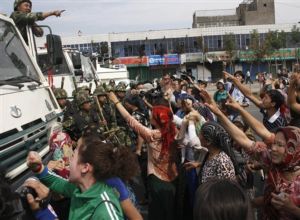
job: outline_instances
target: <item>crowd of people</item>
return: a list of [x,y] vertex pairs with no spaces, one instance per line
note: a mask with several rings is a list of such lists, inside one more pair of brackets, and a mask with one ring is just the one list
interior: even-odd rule
[[[75,88],[71,102],[64,88],[53,88],[53,92],[62,110],[58,120],[62,127],[51,135],[49,143],[53,158],[45,165],[37,152],[29,152],[26,163],[36,176],[27,180],[18,192],[13,192],[1,177],[0,192],[0,219],[38,219],[43,220],[62,219],[123,219],[136,220],[143,219],[139,208],[147,207],[149,220],[205,219],[210,220],[251,220],[257,219],[270,220],[283,219],[287,220],[300,219],[300,73],[297,65],[295,70],[290,74],[280,73],[276,79],[258,73],[258,78],[262,86],[260,94],[254,94],[245,83],[253,83],[249,72],[236,71],[233,75],[224,71],[222,79],[216,82],[216,92],[211,96],[207,90],[207,81],[196,81],[187,75],[179,79],[166,72],[157,82],[138,82],[127,85],[123,83],[115,84],[114,79],[107,84],[99,84],[93,92],[87,87]],[[12,16],[21,31],[25,23],[31,25],[50,16],[60,16],[63,11],[57,11],[42,13],[31,13],[31,0],[16,0]],[[137,199],[132,185],[137,176],[141,179],[144,189],[143,198]],[[252,102],[262,114],[261,122],[246,110]],[[258,193],[257,176],[260,177],[262,193]],[[38,36],[44,34],[36,26],[33,33]]]
[[[244,75],[240,70],[232,74],[223,71],[223,78],[217,82],[215,94],[211,96],[207,90],[207,82],[194,80],[189,77],[177,78],[168,73],[156,82],[140,82],[127,85],[120,83],[116,85],[112,79],[108,84],[99,84],[92,94],[88,87],[79,88],[73,93],[74,99],[69,101],[65,90],[60,88],[52,89],[63,112],[59,119],[63,129],[53,133],[49,141],[53,157],[49,164],[43,164],[37,152],[30,152],[27,161],[28,167],[36,174],[36,178],[27,180],[23,186],[35,189],[37,195],[25,194],[36,219],[144,219],[139,211],[141,207],[148,209],[148,219],[250,219],[300,219],[300,131],[299,127],[300,101],[300,73],[296,72],[290,75],[287,82],[283,84],[281,79],[264,80],[260,94],[253,94],[248,86],[244,84]],[[138,199],[132,187],[133,179],[139,176],[144,187],[144,195]],[[263,115],[261,122],[247,111],[251,101]],[[262,194],[258,194],[257,176],[260,176]],[[52,206],[42,205],[45,200]]]

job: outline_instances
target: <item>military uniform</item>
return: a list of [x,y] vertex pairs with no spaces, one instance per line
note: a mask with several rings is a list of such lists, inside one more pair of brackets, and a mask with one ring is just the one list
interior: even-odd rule
[[[133,148],[134,142],[135,144],[136,137],[135,133],[134,133],[118,110],[116,110],[116,114],[117,126],[119,127],[119,131],[115,133],[118,136],[122,143],[124,143],[126,146],[131,147]],[[126,85],[122,84],[124,83],[119,83],[115,88],[115,92],[126,92]],[[122,103],[123,105],[124,103],[122,102],[124,101],[119,98]]]
[[91,102],[91,98],[86,94],[83,92],[79,92],[76,96],[76,102],[79,107],[79,111],[77,112],[73,115],[67,118],[63,121],[63,126],[64,130],[66,130],[73,140],[77,140],[81,137],[82,133],[87,126],[91,124],[99,124],[100,119],[97,113],[92,108],[88,111],[83,109],[82,107],[84,103]]
[[[113,104],[108,100],[103,104],[100,103],[100,105],[102,109],[102,113],[109,129],[115,128],[117,127],[116,114],[116,110]],[[98,85],[93,94],[97,97],[100,96],[106,96],[106,91],[103,86],[100,85],[99,87]],[[96,103],[95,102],[93,108],[100,114],[98,107]]]
[[[32,5],[31,1],[29,0],[15,0],[14,7],[14,12],[11,14],[10,19],[11,17],[14,21],[20,32],[23,37],[24,41],[28,44],[27,32],[26,31],[26,26],[36,26],[36,24],[35,22],[39,20],[44,20],[43,16],[41,15],[44,13],[40,12],[34,13],[35,12],[26,13],[18,11],[17,10],[18,6],[24,2],[27,2],[31,4]],[[43,34],[43,29],[42,29],[38,27],[32,27],[33,34],[34,34],[39,37],[41,37]]]
[[72,117],[78,110],[77,108],[74,108],[73,104],[68,100],[67,99],[67,92],[63,89],[57,88],[53,90],[53,92],[57,100],[62,99],[66,99],[66,105],[64,107],[60,107],[62,108],[62,116],[60,118],[60,122],[64,122],[69,120],[68,119]]

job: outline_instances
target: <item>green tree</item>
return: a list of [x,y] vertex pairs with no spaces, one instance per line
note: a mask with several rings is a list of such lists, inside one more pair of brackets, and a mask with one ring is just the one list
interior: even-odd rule
[[296,44],[298,44],[300,41],[300,28],[295,25],[294,25],[292,29],[291,30],[291,40]]
[[256,29],[254,29],[250,34],[250,48],[253,52],[254,57],[254,61],[257,62],[259,68],[260,61],[261,62],[262,62],[264,58],[270,56],[272,51],[270,49],[270,43],[266,41],[261,41],[260,36],[260,35]]
[[235,35],[232,33],[226,33],[223,38],[223,47],[227,54],[229,58],[230,68],[230,72],[234,71],[233,70],[233,59],[235,56],[236,52]]
[[[274,53],[274,51],[281,49],[279,48],[284,48],[286,47],[287,37],[286,33],[283,31],[279,32],[278,30],[274,31],[269,31],[266,36],[266,42],[268,45],[270,50]],[[275,57],[276,71],[276,73],[278,68],[277,64],[277,60]]]

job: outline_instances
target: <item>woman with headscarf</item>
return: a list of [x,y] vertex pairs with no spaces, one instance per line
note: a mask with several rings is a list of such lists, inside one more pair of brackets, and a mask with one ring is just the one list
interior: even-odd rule
[[202,172],[200,173],[201,183],[207,182],[208,180],[217,178],[218,179],[228,179],[235,180],[235,169],[233,161],[234,156],[231,147],[232,142],[231,139],[226,132],[220,125],[215,122],[206,122],[201,129],[200,135],[200,139],[202,146],[208,148],[208,155],[204,163],[202,168]]
[[173,156],[173,144],[176,132],[175,125],[172,121],[173,119],[173,115],[166,100],[163,101],[158,105],[153,106],[150,122],[155,129],[150,129],[144,126],[131,116],[123,106],[114,93],[110,92],[108,96],[115,105],[117,109],[133,130],[143,137],[145,141],[149,143],[148,154],[148,184],[150,200],[149,205],[149,220],[173,220],[175,211],[175,186],[174,182],[177,176],[177,171],[175,163],[175,159]]
[[207,105],[215,114],[226,130],[239,145],[244,148],[249,155],[257,157],[263,164],[268,173],[263,200],[255,205],[261,205],[264,209],[264,219],[267,220],[291,220],[300,218],[300,129],[292,126],[278,128],[275,133],[270,133],[263,125],[231,99],[227,104],[228,105],[238,110],[243,117],[245,121],[257,134],[263,138],[264,142],[256,142],[249,139],[246,134],[233,124],[218,108],[208,94],[204,92],[203,95],[206,99]]

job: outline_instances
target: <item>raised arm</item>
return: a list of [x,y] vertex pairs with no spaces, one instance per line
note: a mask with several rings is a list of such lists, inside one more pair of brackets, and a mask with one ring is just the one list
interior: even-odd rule
[[209,107],[212,112],[216,115],[218,119],[221,123],[224,128],[229,134],[236,142],[237,143],[246,150],[250,150],[253,143],[246,135],[246,134],[237,127],[224,115],[210,96],[205,90],[202,90],[201,95],[204,99],[205,101],[205,105]]
[[294,111],[298,113],[300,113],[300,104],[298,103],[297,102],[297,88],[298,84],[297,82],[299,78],[300,80],[300,75],[296,73],[292,75],[290,79],[290,85],[288,89],[288,104],[290,108]]
[[228,100],[226,103],[227,107],[228,105],[229,107],[239,111],[239,112],[243,118],[246,124],[248,124],[256,133],[259,136],[264,140],[268,140],[272,137],[272,133],[259,121],[248,112],[236,102],[229,96]]
[[155,137],[154,138],[155,133],[154,131],[144,126],[131,116],[124,107],[113,92],[109,92],[108,95],[109,99],[113,102],[118,110],[122,116],[127,122],[132,129],[140,135],[141,135],[142,138],[148,142],[153,141]]
[[230,74],[225,71],[223,71],[224,77],[225,79],[229,79],[232,80],[233,84],[250,100],[259,108],[263,107],[262,106],[262,101],[257,98],[252,94],[251,89],[244,85],[236,78]]

